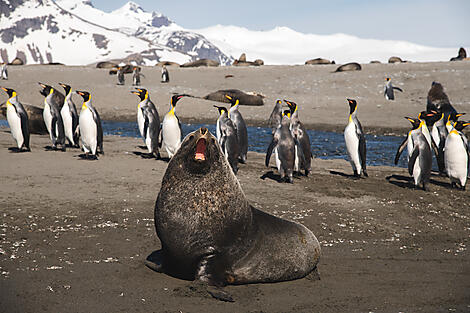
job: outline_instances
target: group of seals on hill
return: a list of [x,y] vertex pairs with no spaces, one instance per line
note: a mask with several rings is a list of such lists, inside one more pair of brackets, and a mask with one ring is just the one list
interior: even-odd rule
[[220,286],[256,283],[268,283],[298,279],[315,272],[320,256],[320,244],[312,232],[303,225],[276,217],[255,208],[249,204],[235,175],[225,157],[215,137],[205,128],[201,128],[187,135],[178,151],[169,162],[155,205],[155,225],[157,234],[161,242],[161,250],[155,251],[147,257],[146,265],[156,271],[165,273],[179,278],[198,281],[207,286],[207,291],[215,298],[226,301],[234,301]]

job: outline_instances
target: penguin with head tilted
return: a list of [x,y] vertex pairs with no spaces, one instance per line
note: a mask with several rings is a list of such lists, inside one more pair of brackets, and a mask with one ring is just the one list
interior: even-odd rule
[[296,155],[295,152],[295,148],[296,144],[290,128],[291,124],[291,112],[287,110],[282,113],[282,118],[280,126],[276,129],[266,154],[265,164],[268,168],[271,155],[274,152],[276,156],[276,165],[282,180],[293,183],[293,175]]
[[406,146],[407,147],[408,157],[408,161],[410,157],[414,147],[413,145],[413,141],[411,137],[412,131],[417,129],[418,128],[420,124],[420,120],[418,118],[406,117],[405,118],[411,123],[412,127],[412,128],[408,133],[404,140],[400,145],[398,149],[394,160],[394,164],[397,165],[401,154]]
[[15,90],[8,88],[4,87],[0,87],[3,90],[7,93],[9,98],[6,102],[6,111],[7,119],[11,132],[12,136],[16,142],[18,150],[12,150],[17,152],[26,151],[30,151],[30,136],[28,122],[28,115],[23,106],[18,100],[18,96]]
[[282,118],[282,101],[278,99],[277,101],[276,99],[276,103],[270,116],[268,121],[269,127],[271,127],[273,135],[279,126],[280,126]]
[[117,74],[116,72],[118,83],[117,81],[117,85],[124,85],[125,83],[125,79],[124,74],[125,70],[124,67],[118,66],[117,69]]
[[150,156],[155,156],[156,158],[160,158],[159,147],[160,121],[158,112],[155,106],[151,100],[148,91],[145,89],[138,88],[136,91],[131,91],[131,93],[138,95],[141,101],[139,103],[137,107],[137,117],[138,127],[141,135],[147,147]]
[[0,63],[0,79],[4,80],[8,80],[8,75],[7,64],[5,63]]
[[217,121],[216,130],[219,134],[221,138],[217,137],[220,146],[224,154],[234,173],[237,174],[238,170],[239,149],[238,144],[238,140],[235,126],[228,116],[228,111],[225,107],[219,106],[215,106],[218,110],[220,115]]
[[179,148],[181,143],[181,139],[182,133],[180,121],[175,113],[175,108],[178,101],[187,95],[182,94],[178,94],[171,97],[170,103],[170,108],[169,112],[165,114],[162,123],[162,128],[160,134],[160,146],[165,148],[170,159],[172,158]]
[[365,177],[369,177],[366,170],[366,141],[364,133],[360,122],[357,117],[357,104],[356,100],[351,99],[347,99],[350,108],[350,112],[349,116],[348,123],[344,131],[344,135],[346,146],[349,156],[350,162],[352,166],[354,173],[354,177],[360,177],[362,171]]
[[170,81],[169,74],[169,73],[165,65],[163,65],[162,69],[161,78],[161,82],[164,83],[168,83]]
[[92,104],[92,99],[90,93],[86,91],[75,91],[83,98],[83,102],[79,118],[79,125],[81,137],[82,147],[85,153],[87,158],[97,159],[98,152],[103,153],[103,133],[100,116]]
[[311,170],[311,160],[313,157],[311,151],[310,141],[309,136],[306,129],[299,119],[298,110],[297,104],[291,101],[284,100],[288,106],[290,110],[291,114],[291,124],[290,128],[294,138],[296,142],[296,154],[294,171],[299,172],[303,169],[305,172],[305,176],[307,176]]
[[399,87],[395,87],[392,85],[391,78],[387,77],[386,80],[387,83],[386,84],[384,88],[384,95],[387,100],[394,100],[394,90],[398,90],[398,91],[402,92],[404,91],[400,88]]
[[418,128],[411,131],[411,139],[413,142],[413,148],[410,155],[408,164],[408,168],[409,174],[413,177],[415,186],[418,187],[421,183],[423,190],[426,190],[426,185],[429,181],[431,173],[432,163],[432,156],[431,147],[428,140],[425,135],[425,131],[423,131],[423,127],[426,127],[425,121],[420,118],[420,124]]
[[[60,112],[64,102],[65,98],[63,95],[50,86],[42,83],[38,84],[43,88],[39,92],[45,97],[44,104],[43,116],[45,124],[50,136],[52,143],[52,149],[57,150],[60,145],[62,151],[66,151],[65,140],[66,140],[63,120]],[[63,97],[58,96],[59,94]]]
[[65,91],[65,98],[64,103],[60,112],[61,114],[64,126],[65,135],[71,147],[79,148],[79,129],[78,125],[79,121],[79,117],[74,103],[72,99],[72,90],[71,86],[63,83],[58,83],[63,87]]
[[248,139],[247,128],[244,120],[241,114],[238,109],[239,103],[239,99],[228,95],[224,96],[229,100],[231,104],[231,108],[229,109],[228,116],[232,121],[236,129],[238,141],[239,151],[240,154],[239,159],[240,163],[245,164],[247,159],[248,145]]
[[213,107],[217,108],[219,113],[219,116],[216,122],[216,137],[219,144],[220,146],[222,135],[221,128],[220,123],[221,125],[222,115],[226,112],[228,117],[228,110],[225,108],[226,107],[213,105]]
[[137,66],[134,66],[133,69],[133,86],[140,86],[141,84],[141,68]]
[[468,174],[469,156],[468,141],[465,135],[461,131],[457,130],[457,127],[462,129],[470,124],[465,122],[458,123],[458,121],[452,121],[457,119],[455,116],[449,116],[446,125],[449,132],[445,142],[444,157],[446,170],[451,182],[452,187],[459,186],[464,191]]

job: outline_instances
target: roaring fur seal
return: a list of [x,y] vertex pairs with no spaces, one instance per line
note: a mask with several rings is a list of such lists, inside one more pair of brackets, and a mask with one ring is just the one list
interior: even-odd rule
[[338,67],[335,72],[353,71],[360,70],[361,70],[361,65],[355,62],[350,63],[344,64]]
[[230,103],[224,95],[229,95],[230,97],[239,99],[240,105],[256,106],[260,106],[264,105],[263,96],[259,94],[250,93],[246,93],[240,90],[236,89],[229,89],[225,90],[219,90],[215,92],[209,94],[203,97],[203,99],[227,103]]
[[302,278],[315,271],[320,257],[320,245],[313,233],[303,225],[276,217],[252,207],[248,202],[239,183],[214,136],[205,128],[200,128],[186,137],[177,153],[172,158],[165,173],[155,207],[155,221],[156,231],[161,243],[162,249],[154,252],[147,257],[146,265],[154,270],[185,279],[198,281],[211,286],[219,286],[254,283],[278,282]]

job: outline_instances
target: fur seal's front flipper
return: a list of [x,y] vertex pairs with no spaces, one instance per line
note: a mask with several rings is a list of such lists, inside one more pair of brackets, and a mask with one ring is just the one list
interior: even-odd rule
[[145,261],[145,265],[149,268],[157,272],[161,272],[162,273],[164,272],[163,265],[162,254],[162,250],[157,250],[153,252],[148,256],[147,257]]

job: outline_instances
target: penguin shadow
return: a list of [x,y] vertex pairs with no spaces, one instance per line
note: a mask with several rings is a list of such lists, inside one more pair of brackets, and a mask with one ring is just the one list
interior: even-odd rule
[[331,169],[330,174],[335,175],[341,176],[347,178],[355,180],[358,180],[363,177],[354,176],[353,174],[348,174],[341,172],[332,170]]
[[144,159],[162,159],[160,158],[155,157],[155,155],[151,153],[147,153],[138,151],[133,151],[133,154],[139,156]]
[[387,176],[386,179],[388,182],[399,187],[404,188],[411,189],[415,189],[415,186],[413,182],[413,178],[408,176],[398,175],[392,174],[394,175]]
[[89,161],[98,160],[98,157],[95,155],[91,155],[83,153],[78,155],[78,158],[80,158],[80,160],[87,160]]
[[[439,181],[434,179],[430,179],[430,181],[429,182],[435,185],[449,189],[455,189],[452,185],[451,183],[447,182]],[[438,176],[440,175],[435,175]]]
[[[287,182],[287,180],[282,178],[280,174],[275,174],[273,170],[271,170],[260,176],[260,179],[264,180],[267,178],[275,181],[279,183],[283,183]],[[293,175],[293,178],[296,179],[300,179],[300,176],[298,175]]]
[[8,150],[12,153],[18,153],[29,152],[32,150],[21,149],[17,147],[9,147]]
[[58,147],[48,146],[44,146],[45,151],[59,151],[64,152],[66,151],[66,147],[65,146],[61,149],[57,148]]

